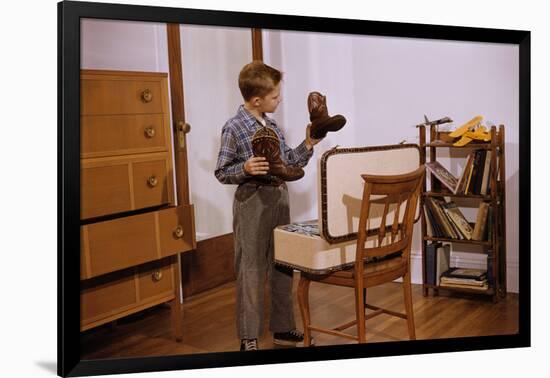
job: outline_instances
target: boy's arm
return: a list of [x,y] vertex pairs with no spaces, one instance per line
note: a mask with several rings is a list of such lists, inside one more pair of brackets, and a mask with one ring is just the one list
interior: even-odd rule
[[242,184],[248,176],[244,169],[245,161],[239,161],[237,153],[237,145],[236,140],[230,128],[225,128],[222,130],[221,145],[218,157],[215,173],[216,178],[223,184]]
[[[302,167],[306,165],[313,154],[313,145],[318,143],[321,140],[312,140],[309,136],[309,130],[310,126],[308,125],[306,133],[306,139],[299,145],[293,149],[286,144],[284,136],[283,137],[282,132],[280,136],[283,152],[285,157],[288,162],[288,164],[295,165]],[[307,147],[308,138],[309,138],[310,148]]]

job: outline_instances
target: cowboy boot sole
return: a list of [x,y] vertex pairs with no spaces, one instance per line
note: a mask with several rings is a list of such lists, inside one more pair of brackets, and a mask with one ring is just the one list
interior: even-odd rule
[[310,132],[310,136],[315,139],[319,139],[324,138],[329,131],[334,132],[340,130],[346,123],[346,118],[341,115],[337,115],[321,120],[313,121],[311,127]]

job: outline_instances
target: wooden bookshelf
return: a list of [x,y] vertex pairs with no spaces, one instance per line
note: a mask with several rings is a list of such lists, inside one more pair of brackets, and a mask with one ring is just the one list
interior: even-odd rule
[[429,192],[425,192],[421,193],[425,196],[430,197],[443,197],[464,198],[469,198],[480,199],[488,201],[491,200],[491,196],[489,195],[464,194],[454,194],[450,192],[435,192],[427,191]]
[[[422,165],[429,159],[430,163],[438,160],[437,149],[444,148],[478,150],[491,150],[491,168],[489,175],[491,190],[488,195],[474,194],[454,194],[444,188],[436,177],[427,171],[420,200],[421,214],[423,295],[428,296],[430,288],[436,296],[440,290],[478,294],[492,297],[495,302],[506,294],[506,271],[505,176],[505,160],[504,126],[491,126],[491,142],[473,142],[461,147],[455,146],[449,141],[448,132],[438,132],[436,126],[429,126],[429,131],[425,125],[419,125],[419,137],[421,160]],[[490,278],[488,290],[482,290],[427,284],[426,251],[428,244],[436,242],[453,243],[476,245],[480,252],[487,255],[488,259],[492,259],[492,271],[487,273]],[[471,240],[429,236],[427,232],[427,224],[428,220],[424,211],[425,202],[427,197],[443,197],[472,199],[479,202],[484,201],[489,203],[493,216],[491,224],[486,225],[491,228],[491,240]],[[428,190],[428,178],[430,183]],[[439,282],[439,276],[435,280]]]

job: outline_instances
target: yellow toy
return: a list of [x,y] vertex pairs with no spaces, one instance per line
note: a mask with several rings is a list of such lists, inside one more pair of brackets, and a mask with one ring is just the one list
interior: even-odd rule
[[452,145],[457,146],[463,146],[469,143],[473,140],[478,140],[482,141],[487,142],[491,140],[491,135],[488,131],[485,126],[481,125],[481,122],[483,118],[482,116],[477,116],[472,119],[448,135],[453,138],[462,137]]

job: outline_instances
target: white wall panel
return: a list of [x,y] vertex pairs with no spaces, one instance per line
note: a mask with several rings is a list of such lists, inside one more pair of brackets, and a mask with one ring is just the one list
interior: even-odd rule
[[238,86],[238,75],[242,67],[252,60],[251,30],[247,28],[230,28],[181,25],[180,29],[183,66],[185,112],[187,122],[193,127],[187,137],[188,145],[189,175],[191,201],[195,206],[195,216],[197,236],[198,240],[212,237],[232,232],[232,203],[236,185],[222,185],[214,176],[222,128],[226,121],[233,116],[242,102],[242,98]]
[[167,47],[166,24],[162,23],[91,19],[81,19],[81,68],[88,69],[99,69],[158,72],[168,72],[168,60]]

